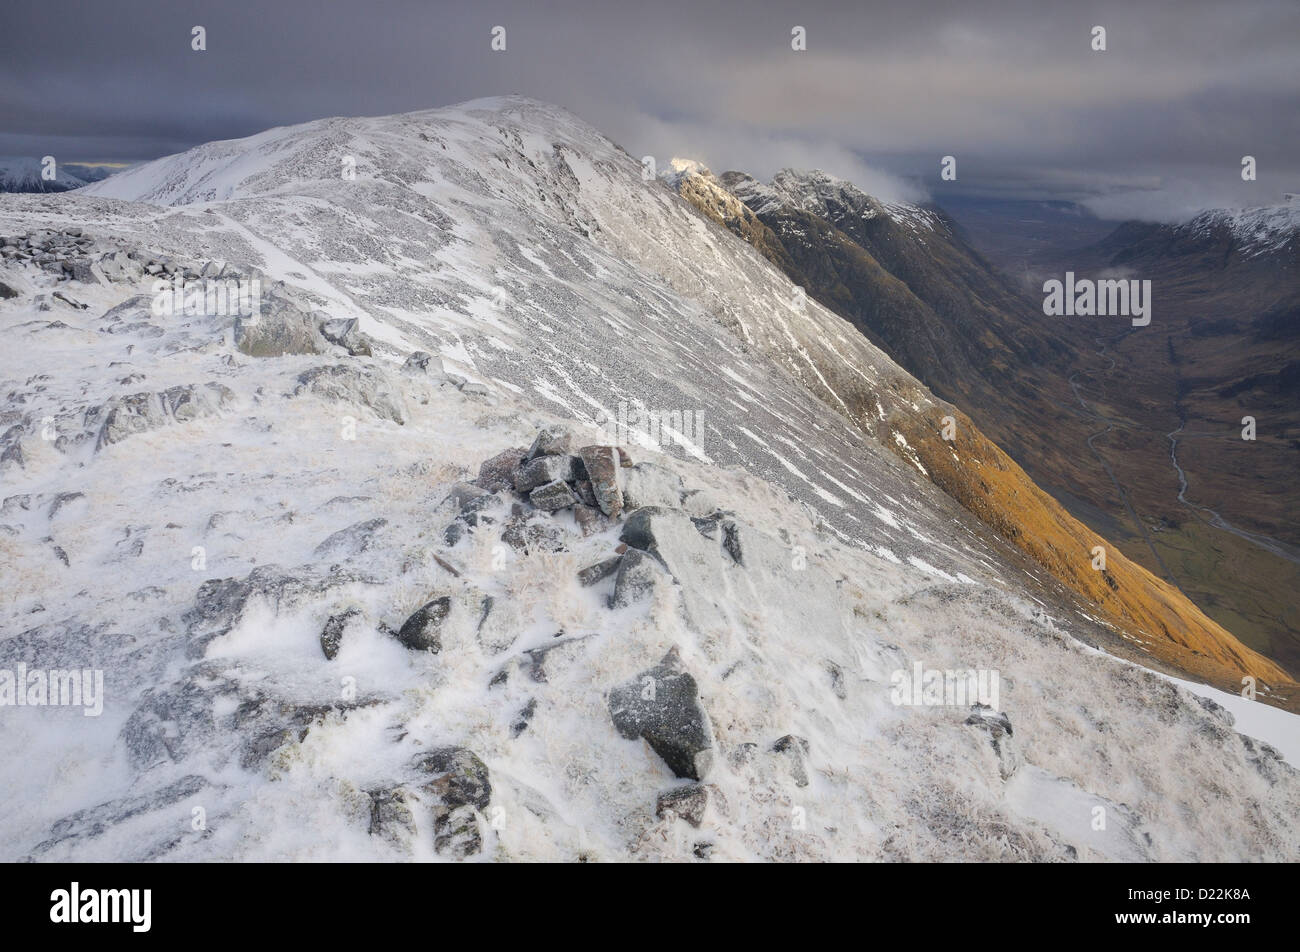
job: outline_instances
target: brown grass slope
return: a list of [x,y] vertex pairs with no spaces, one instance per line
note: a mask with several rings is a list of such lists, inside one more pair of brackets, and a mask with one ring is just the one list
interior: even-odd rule
[[[874,407],[849,404],[847,415],[910,463],[907,451],[891,435],[902,434],[932,481],[1091,605],[1139,649],[1200,680],[1232,690],[1239,689],[1242,675],[1251,675],[1269,689],[1274,701],[1290,707],[1298,692],[1296,683],[1281,666],[1246,646],[1173,587],[1126,557],[1117,547],[1079,521],[1044,491],[961,411],[951,406],[946,411],[959,421],[954,442],[941,439],[943,413],[891,414],[885,425],[874,419]],[[827,229],[828,255],[818,262],[803,249],[788,250],[778,234],[709,176],[688,175],[679,184],[679,192],[707,218],[746,241],[822,303],[841,314],[870,339],[889,350],[889,341],[866,329],[870,315],[859,312],[839,289],[839,278],[851,264],[855,281],[877,279],[884,298],[905,308],[913,319],[930,309],[857,242],[836,241],[838,229]],[[1102,546],[1106,552],[1106,570],[1093,569],[1093,547]],[[811,217],[798,213],[800,236],[808,237]],[[820,369],[833,379],[843,372],[829,365]],[[885,242],[870,241],[879,250]]]

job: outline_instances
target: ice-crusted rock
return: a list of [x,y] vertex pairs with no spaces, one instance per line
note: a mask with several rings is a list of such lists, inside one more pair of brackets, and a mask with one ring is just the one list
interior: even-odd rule
[[238,316],[234,326],[234,344],[239,351],[252,357],[275,357],[287,355],[328,354],[334,346],[323,334],[316,318],[308,311],[282,294],[268,292],[262,296],[260,313]]
[[1004,780],[1008,779],[1024,761],[1014,744],[1011,722],[1005,713],[994,710],[987,705],[976,702],[971,709],[972,713],[968,716],[964,723],[987,732],[999,763],[999,772]]
[[336,364],[312,369],[300,374],[295,394],[307,392],[347,405],[370,408],[378,417],[403,425],[406,421],[405,403],[400,393],[377,368],[356,364]]
[[540,486],[558,481],[563,483],[577,480],[579,476],[579,463],[576,457],[568,455],[551,455],[536,458],[522,463],[513,473],[513,483],[515,490],[521,493],[528,493]]
[[312,315],[318,322],[318,326],[321,336],[334,345],[342,347],[352,356],[372,356],[372,350],[369,343],[359,329],[359,321],[355,318],[322,319],[323,315]]
[[217,414],[234,399],[233,391],[221,384],[210,382],[202,385],[177,386],[160,393],[143,392],[115,398],[107,403],[87,410],[84,419],[85,426],[96,433],[96,450],[118,442],[132,435],[158,428],[172,422],[182,423]]
[[713,763],[714,741],[709,717],[699,702],[697,682],[684,668],[678,649],[674,646],[658,664],[610,692],[609,707],[616,729],[626,739],[643,738],[678,777],[701,781]]
[[558,479],[534,488],[530,493],[529,498],[533,505],[544,511],[555,511],[573,506],[578,502],[577,498],[564,480]]
[[572,434],[566,429],[559,426],[550,426],[542,429],[537,435],[526,454],[525,461],[530,461],[542,456],[566,456],[570,454],[572,443]]
[[358,576],[342,573],[321,574],[310,569],[287,570],[277,565],[269,564],[254,568],[246,577],[238,578],[210,579],[199,586],[193,607],[181,616],[187,628],[187,651],[190,657],[201,657],[212,640],[226,634],[236,626],[252,603],[261,602],[276,610],[299,607],[320,597],[334,588],[360,581]]
[[339,652],[345,632],[352,622],[362,616],[362,612],[354,607],[341,612],[331,615],[324,625],[319,639],[324,656],[329,660],[333,660]]
[[367,790],[370,803],[370,811],[368,833],[373,836],[380,836],[396,846],[404,843],[416,834],[417,828],[413,807],[416,799],[412,792],[400,787]]
[[623,478],[618,447],[590,445],[579,448],[578,455],[582,461],[599,507],[605,515],[616,518],[622,513],[624,506],[622,487]]
[[331,534],[314,549],[313,556],[319,559],[351,558],[369,549],[374,537],[389,521],[385,518],[377,517],[367,520],[361,521]]
[[682,505],[683,484],[680,476],[661,466],[647,462],[639,462],[626,470],[622,489],[624,505],[629,510],[650,506],[677,508]]
[[398,640],[407,647],[413,650],[426,650],[436,654],[442,649],[441,628],[451,611],[452,603],[450,596],[442,596],[426,603],[409,616],[397,633]]
[[618,560],[614,591],[611,600],[611,607],[622,608],[649,597],[657,586],[671,584],[672,578],[657,558],[639,549],[631,548]]
[[505,450],[481,463],[477,482],[485,491],[494,492],[514,487],[513,475],[527,455],[527,449],[520,447]]
[[692,783],[667,790],[659,795],[656,802],[656,816],[662,819],[673,817],[683,819],[696,829],[701,826],[709,801],[709,786],[699,783]]
[[482,836],[478,820],[478,811],[486,809],[491,797],[491,786],[488,768],[476,754],[463,747],[443,747],[421,756],[415,765],[421,774],[433,775],[421,788],[437,801],[432,808],[434,824],[434,848],[439,853],[461,860],[482,851]]
[[418,377],[428,377],[438,381],[444,381],[446,377],[441,358],[424,351],[415,351],[409,355],[403,363],[402,372],[408,375]]
[[807,768],[807,758],[810,751],[810,744],[805,738],[788,734],[778,739],[772,746],[772,751],[788,761],[791,776],[797,787],[806,787],[809,783]]

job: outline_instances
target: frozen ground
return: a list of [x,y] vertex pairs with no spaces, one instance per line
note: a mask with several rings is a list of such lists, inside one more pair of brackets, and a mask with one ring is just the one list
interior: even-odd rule
[[[325,121],[211,146],[119,175],[84,194],[3,199],[0,236],[78,226],[99,244],[200,268],[210,260],[284,284],[283,294],[332,318],[357,318],[374,355],[325,351],[256,358],[237,350],[231,318],[151,314],[148,277],[69,281],[9,258],[0,277],[17,295],[0,302],[3,447],[20,447],[0,465],[0,669],[97,668],[105,673],[103,714],[53,707],[0,707],[0,758],[15,765],[0,788],[0,855],[7,859],[795,859],[1296,860],[1300,782],[1268,742],[1296,720],[1283,713],[1232,716],[1161,677],[1092,650],[1096,629],[978,523],[890,452],[826,409],[853,387],[871,395],[881,421],[927,402],[926,391],[828,311],[794,305],[782,276],[656,183],[640,182],[639,164],[564,112],[518,99],[383,119]],[[499,451],[529,444],[540,426],[563,422],[586,444],[607,441],[597,422],[636,402],[656,411],[699,412],[705,431],[693,447],[628,445],[633,462],[654,462],[682,476],[679,554],[645,597],[611,609],[614,578],[582,587],[575,573],[615,553],[623,521],[584,537],[570,510],[530,515],[540,541],[521,550],[501,540],[518,497],[505,490],[455,545],[443,534],[458,512],[448,493]],[[676,648],[697,686],[711,761],[699,792],[643,740],[620,736],[609,695]],[[890,675],[923,668],[998,671],[1000,718],[965,704],[895,706]],[[473,751],[490,777],[490,793],[460,807],[457,844],[439,841],[439,810],[456,804],[419,763],[445,747]],[[439,653],[410,651],[392,635],[417,608],[444,594],[451,605]],[[719,507],[733,514],[743,560],[690,526]],[[699,824],[656,815],[657,797],[677,788],[707,800]],[[413,350],[430,351],[471,386],[402,368]],[[337,655],[327,659],[320,640],[328,619],[352,608]],[[843,377],[817,380],[827,348],[843,355]],[[356,158],[357,179],[338,176],[343,156]]]

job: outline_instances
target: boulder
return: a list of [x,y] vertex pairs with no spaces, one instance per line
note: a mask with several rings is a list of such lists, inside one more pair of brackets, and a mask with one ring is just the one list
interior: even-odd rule
[[527,453],[524,461],[530,461],[542,456],[556,456],[567,455],[571,452],[572,436],[564,427],[550,426],[542,429],[537,435]]
[[622,512],[624,508],[620,459],[618,447],[591,445],[579,448],[578,455],[586,470],[586,477],[591,483],[597,503],[604,514],[616,519]]
[[398,640],[407,647],[413,650],[426,650],[437,654],[441,649],[441,628],[451,610],[451,597],[442,596],[425,604],[409,617],[397,633]]
[[477,482],[480,487],[489,492],[495,492],[514,487],[513,474],[523,461],[527,454],[527,450],[523,448],[513,448],[505,450],[483,462],[480,466]]
[[577,576],[580,584],[586,587],[593,585],[617,572],[623,557],[618,555],[586,567],[578,572]]
[[321,335],[331,343],[344,348],[351,356],[372,356],[372,351],[368,342],[359,330],[359,321],[355,318],[321,319],[322,315],[317,314],[316,317]]
[[564,480],[558,479],[534,488],[531,492],[529,498],[533,505],[540,509],[548,511],[555,511],[572,506],[579,502],[577,498]]
[[656,816],[662,819],[672,817],[681,818],[696,828],[700,828],[709,800],[709,791],[706,785],[698,783],[692,783],[665,791],[658,796],[656,804]]
[[619,560],[611,604],[612,608],[622,608],[649,597],[657,585],[670,584],[672,580],[669,574],[655,557],[638,549],[629,549]]
[[697,781],[702,780],[713,763],[714,741],[710,721],[699,701],[696,680],[684,669],[678,650],[674,646],[658,664],[610,692],[609,707],[613,722],[620,735],[627,739],[643,738],[677,776]]
[[405,373],[412,376],[429,376],[441,380],[446,378],[441,358],[423,351],[414,351],[405,361],[401,370]]
[[368,407],[379,417],[404,425],[406,418],[405,405],[401,395],[377,368],[363,364],[351,363],[329,365],[308,370],[299,376],[295,395],[311,392],[321,397],[359,408]]
[[681,477],[665,468],[649,462],[641,462],[627,469],[622,490],[625,508],[631,510],[646,506],[657,506],[675,508],[681,507],[684,488]]
[[565,455],[561,456],[542,456],[532,460],[523,462],[513,473],[513,483],[515,490],[521,493],[528,493],[537,487],[557,481],[566,482],[575,481],[578,477],[578,461],[576,457]]
[[486,809],[491,797],[490,775],[487,767],[479,757],[467,748],[448,746],[435,749],[418,757],[414,765],[419,774],[426,775],[422,789],[440,800],[445,805],[452,808],[468,805],[480,810]]

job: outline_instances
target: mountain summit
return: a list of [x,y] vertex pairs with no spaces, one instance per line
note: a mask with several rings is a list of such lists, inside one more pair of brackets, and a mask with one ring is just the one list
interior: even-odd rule
[[[512,96],[400,116],[321,120],[172,155],[67,195],[7,197],[0,206],[0,316],[14,355],[3,371],[0,532],[9,595],[0,609],[0,696],[16,703],[0,723],[0,754],[32,765],[0,806],[0,854],[12,859],[1076,859],[1294,859],[1300,791],[1293,714],[1180,678],[1159,644],[1180,639],[1224,680],[1257,669],[1262,697],[1283,702],[1288,679],[1115,553],[1107,603],[1051,574],[1002,527],[949,496],[935,462],[1011,493],[1033,488],[968,420],[750,246],[660,182],[600,133],[559,108]],[[1078,535],[1061,563],[1086,564],[1091,537]],[[70,703],[72,671],[103,706]],[[961,438],[933,442],[951,415]],[[781,234],[750,210],[755,235]],[[25,717],[54,703],[62,717]]]

